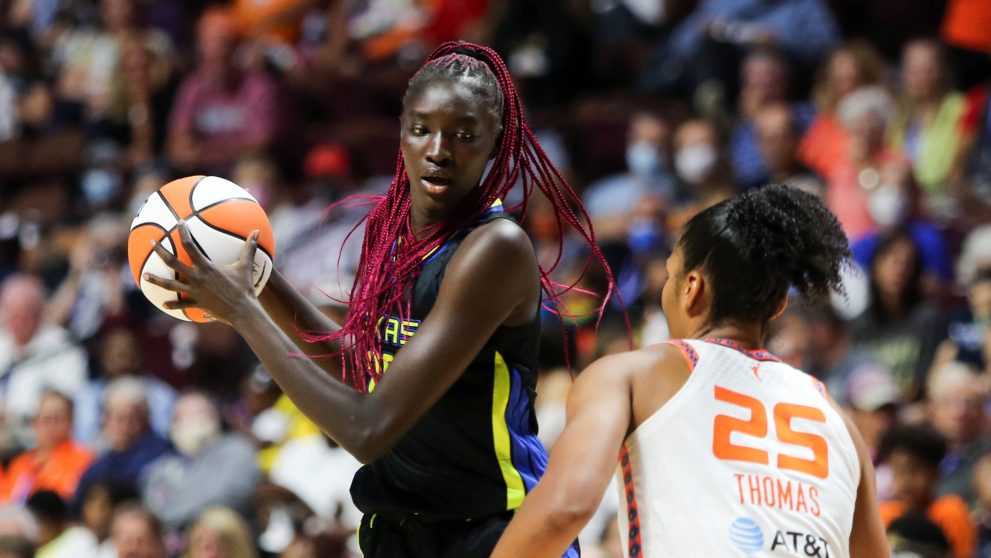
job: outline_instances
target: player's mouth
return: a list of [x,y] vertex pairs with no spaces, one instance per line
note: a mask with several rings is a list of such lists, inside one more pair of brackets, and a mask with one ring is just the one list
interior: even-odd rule
[[422,176],[421,181],[426,191],[431,194],[439,194],[444,192],[453,183],[453,179],[449,177],[441,175]]

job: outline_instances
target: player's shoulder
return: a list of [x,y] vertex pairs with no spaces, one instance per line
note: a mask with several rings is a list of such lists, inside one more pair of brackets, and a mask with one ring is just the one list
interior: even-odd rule
[[495,266],[505,271],[520,269],[531,264],[535,265],[535,253],[532,243],[524,230],[516,223],[510,219],[498,218],[480,225],[469,233],[452,259],[452,264],[456,266],[465,265],[480,269],[481,265]]
[[588,375],[592,378],[607,378],[612,381],[623,379],[634,381],[640,376],[667,375],[673,373],[676,377],[679,370],[687,367],[685,360],[681,352],[676,346],[666,343],[660,343],[643,348],[604,356],[593,362],[578,378]]

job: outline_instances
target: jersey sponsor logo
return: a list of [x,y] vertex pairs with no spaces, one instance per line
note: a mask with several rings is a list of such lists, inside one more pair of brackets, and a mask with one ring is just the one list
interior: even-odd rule
[[752,554],[760,550],[764,547],[764,537],[763,530],[752,519],[745,517],[738,518],[730,525],[729,534],[730,541],[739,549],[747,554]]
[[808,558],[830,558],[828,542],[822,537],[805,531],[788,528],[768,528],[766,533],[774,533],[773,537],[765,537],[765,531],[757,522],[747,517],[740,517],[733,521],[728,530],[730,542],[738,549],[746,555],[751,555],[765,549],[775,553]]
[[740,504],[777,509],[799,513],[809,514],[814,517],[819,517],[821,512],[820,501],[820,491],[818,487],[802,482],[781,477],[774,477],[767,475],[759,475],[736,473],[734,475],[738,490],[738,500]]

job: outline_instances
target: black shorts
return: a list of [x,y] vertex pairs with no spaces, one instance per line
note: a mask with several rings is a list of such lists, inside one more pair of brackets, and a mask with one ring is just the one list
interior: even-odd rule
[[[414,516],[401,519],[387,518],[378,514],[365,514],[357,532],[359,546],[364,558],[489,558],[498,540],[512,518],[513,512],[506,513],[475,520],[425,522]],[[576,558],[580,556],[577,541],[563,558]]]

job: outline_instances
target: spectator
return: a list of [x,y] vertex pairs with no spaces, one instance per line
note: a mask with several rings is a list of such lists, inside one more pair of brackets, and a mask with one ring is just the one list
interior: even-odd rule
[[106,452],[93,463],[84,474],[77,489],[76,502],[77,509],[92,485],[105,482],[134,487],[150,463],[170,449],[169,443],[153,432],[149,425],[147,396],[142,382],[132,378],[120,378],[111,383],[106,390],[104,405],[103,435],[108,446]]
[[753,118],[753,126],[761,159],[765,164],[767,173],[766,182],[786,184],[820,196],[824,195],[824,183],[799,162],[797,149],[800,136],[800,131],[794,119],[793,112],[786,104],[772,104],[759,110]]
[[[896,424],[896,413],[898,409],[898,391],[889,371],[882,367],[867,365],[859,368],[852,375],[848,383],[848,389],[845,395],[847,412],[859,431],[874,459],[880,458],[879,451],[883,435]],[[883,474],[879,469],[878,495],[886,495],[887,483],[880,482]]]
[[813,99],[816,105],[817,114],[806,131],[799,147],[799,158],[820,176],[830,176],[836,161],[843,159],[848,151],[849,136],[837,118],[837,109],[842,100],[859,88],[884,85],[884,62],[868,43],[861,41],[852,41],[839,46],[820,67],[813,92]]
[[962,94],[953,90],[942,46],[934,40],[916,40],[908,43],[903,50],[901,79],[903,94],[900,110],[891,123],[890,136],[894,145],[900,147],[914,166],[916,179],[928,196],[931,203],[936,203],[938,196],[946,196],[946,182],[951,176],[951,171],[961,154],[961,147],[966,139],[961,125],[965,107],[965,100]]
[[38,547],[37,558],[78,558],[82,556],[95,556],[97,548],[96,540],[93,534],[83,527],[71,525],[65,501],[56,492],[41,490],[32,495],[27,502],[27,507],[35,517],[39,527]]
[[10,463],[0,479],[0,501],[25,502],[32,493],[41,490],[54,491],[65,500],[73,497],[80,478],[93,459],[92,453],[87,449],[75,443],[70,437],[73,421],[73,405],[71,399],[59,392],[49,391],[42,396],[37,413],[33,420],[36,444],[34,448],[18,456]]
[[26,538],[21,536],[15,536],[5,535],[0,537],[0,558],[35,558],[35,551],[34,544]]
[[[221,433],[220,417],[214,404],[203,394],[194,392],[183,395],[177,401],[172,422],[171,437],[177,451],[163,456],[152,464],[142,485],[143,501],[168,529],[181,529],[210,506],[224,505],[243,513],[248,513],[253,489],[261,477],[255,461],[255,451],[250,441],[238,434]],[[225,471],[222,476],[217,476],[217,471]]]
[[108,388],[117,378],[133,378],[143,385],[148,405],[150,425],[159,436],[167,436],[177,394],[171,386],[148,374],[144,364],[144,356],[139,335],[133,328],[120,325],[108,328],[99,336],[96,355],[99,365],[100,375],[86,384],[75,396],[76,417],[74,430],[75,438],[83,443],[95,446],[106,444],[106,440],[100,440],[100,420],[103,415],[103,406]]
[[73,342],[65,330],[46,321],[43,316],[45,297],[44,287],[37,277],[26,274],[15,274],[7,279],[0,288],[0,313],[3,329],[0,333],[0,367],[4,381],[3,400],[5,428],[19,438],[18,443],[28,446],[30,440],[29,421],[37,411],[43,392],[47,389],[55,389],[67,394],[74,393],[84,382],[87,371],[86,355],[82,348]]
[[991,49],[991,6],[984,2],[971,0],[948,0],[940,31],[942,42],[948,46],[948,57],[952,63],[958,87],[963,91],[991,77],[991,60],[987,57]]
[[750,48],[774,45],[791,58],[805,65],[815,65],[837,38],[836,24],[826,3],[819,0],[787,0],[769,3],[759,0],[702,0],[691,15],[680,23],[650,55],[637,84],[645,90],[673,92],[681,88],[693,90],[695,86],[710,80],[723,85],[723,91],[735,91],[735,72],[744,53]]
[[201,171],[223,175],[227,173],[241,154],[264,152],[273,143],[279,124],[279,111],[276,87],[268,76],[257,70],[246,70],[239,67],[234,55],[239,43],[239,33],[233,15],[224,8],[215,7],[205,12],[198,23],[197,40],[199,63],[196,71],[184,79],[179,89],[170,120],[168,150],[172,163],[185,172]]
[[903,157],[885,142],[885,132],[894,112],[894,102],[883,89],[876,87],[860,88],[846,96],[837,108],[837,116],[849,137],[848,147],[842,158],[837,160],[826,178],[828,183],[826,197],[827,205],[835,213],[848,236],[852,239],[856,239],[872,230],[875,225],[868,208],[868,193],[880,184],[880,169],[889,164],[901,162]]
[[922,263],[919,250],[911,236],[901,231],[895,231],[884,236],[879,242],[870,266],[870,301],[867,309],[850,324],[858,348],[864,350],[875,360],[891,370],[902,398],[906,401],[916,400],[921,396],[925,378],[939,343],[945,338],[945,325],[938,307],[924,297],[922,277]]
[[229,558],[257,558],[258,554],[253,543],[251,533],[247,525],[240,515],[229,509],[220,507],[215,507],[203,511],[189,529],[187,539],[187,548],[182,558],[211,558],[217,556],[223,556]]
[[137,0],[100,0],[99,5],[102,26],[97,29],[81,26],[64,35],[55,46],[52,56],[59,68],[58,85],[58,96],[60,100],[73,106],[74,117],[79,123],[100,121],[108,115],[112,101],[113,76],[119,70],[123,43],[128,40],[138,40],[162,56],[172,56],[172,45],[168,37],[160,31],[145,28],[140,24]]
[[966,503],[958,496],[950,495],[937,496],[935,490],[939,475],[939,466],[946,453],[946,442],[939,433],[927,427],[915,426],[893,428],[885,434],[881,442],[881,453],[892,466],[895,499],[880,503],[881,516],[886,526],[909,512],[916,511],[924,512],[928,518],[938,525],[946,536],[956,558],[971,558],[976,548],[976,531]]
[[734,189],[731,182],[730,169],[723,153],[718,131],[713,123],[703,120],[690,120],[683,123],[676,131],[674,137],[674,167],[686,202],[672,214],[668,224],[669,231],[676,231],[696,213],[733,195]]
[[668,125],[658,116],[648,112],[638,112],[631,117],[627,139],[626,156],[627,172],[606,177],[591,184],[584,193],[583,198],[599,239],[606,241],[615,240],[625,235],[635,206],[642,197],[648,194],[659,196],[667,206],[676,201],[677,197],[667,158],[669,137]]
[[927,286],[926,295],[938,292],[936,286],[949,283],[953,278],[952,265],[942,232],[926,216],[921,193],[916,183],[910,166],[902,162],[887,164],[879,170],[879,184],[868,193],[867,209],[876,227],[850,244],[853,258],[862,267],[868,267],[880,240],[892,231],[903,230],[912,238],[919,250]]
[[936,364],[951,361],[963,362],[985,372],[991,372],[991,265],[978,270],[968,286],[968,307],[951,319],[948,328],[948,339],[942,343],[937,353]]
[[46,311],[51,320],[70,331],[77,339],[90,340],[111,319],[127,319],[133,312],[135,290],[129,288],[133,283],[129,273],[125,272],[127,261],[127,230],[120,216],[109,213],[101,213],[91,218],[72,246],[69,258],[69,270],[48,302]]
[[887,529],[888,538],[893,558],[952,558],[951,547],[942,529],[922,512],[918,511],[913,511],[907,513],[891,522]]
[[760,149],[755,122],[761,110],[774,105],[786,105],[790,110],[790,121],[797,138],[809,124],[814,114],[811,104],[806,102],[788,103],[790,69],[785,59],[772,50],[758,50],[748,55],[744,60],[741,68],[742,82],[740,97],[738,102],[739,116],[729,140],[729,151],[737,185],[744,190],[760,186],[768,182],[769,176],[768,163]]
[[166,558],[167,555],[160,523],[154,515],[146,509],[134,503],[124,503],[113,514],[110,545],[102,549],[99,558]]
[[972,483],[972,475],[978,462],[991,451],[991,440],[983,435],[987,430],[986,406],[988,401],[987,386],[978,371],[961,363],[946,363],[933,370],[928,383],[928,407],[931,423],[944,437],[948,445],[947,455],[940,464],[941,475],[937,487],[937,494],[956,494],[970,504],[974,502],[976,497]]
[[99,558],[117,558],[111,537],[112,520],[116,508],[126,502],[138,499],[140,495],[135,488],[111,482],[101,482],[90,486],[87,492],[78,496],[82,503],[80,513],[82,524],[94,534],[100,546]]

